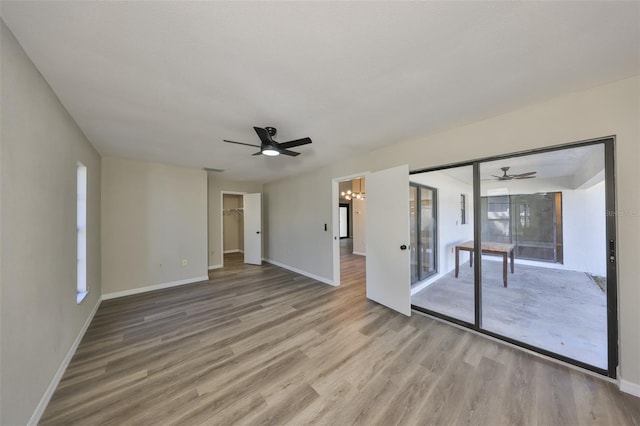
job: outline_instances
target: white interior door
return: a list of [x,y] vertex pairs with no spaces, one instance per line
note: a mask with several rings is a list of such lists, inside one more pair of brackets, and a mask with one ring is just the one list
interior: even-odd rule
[[408,164],[367,175],[366,201],[367,205],[366,230],[366,294],[368,298],[408,316],[411,312],[411,297],[409,245],[409,174]]
[[261,193],[244,194],[244,211],[244,263],[259,265],[262,263],[262,226]]

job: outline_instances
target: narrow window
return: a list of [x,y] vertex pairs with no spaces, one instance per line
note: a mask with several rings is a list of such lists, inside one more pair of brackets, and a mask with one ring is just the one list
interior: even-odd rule
[[460,194],[460,200],[461,220],[461,224],[466,224],[466,195],[464,194]]
[[86,230],[87,191],[87,167],[78,161],[77,166],[77,303],[79,304],[88,293],[87,289],[86,242]]

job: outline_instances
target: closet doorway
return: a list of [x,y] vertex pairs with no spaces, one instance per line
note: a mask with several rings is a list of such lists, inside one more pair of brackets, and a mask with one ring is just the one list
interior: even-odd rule
[[222,267],[228,261],[258,265],[262,265],[262,193],[252,193],[221,191],[221,227],[220,250],[222,254]]
[[244,260],[244,202],[242,194],[237,194],[223,193],[222,196],[222,251],[225,262],[242,263]]

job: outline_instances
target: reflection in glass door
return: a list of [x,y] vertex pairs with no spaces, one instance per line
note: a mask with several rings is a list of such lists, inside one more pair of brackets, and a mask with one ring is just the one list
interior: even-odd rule
[[436,193],[436,189],[412,183],[410,186],[410,239],[411,251],[410,255],[411,275],[411,284],[424,280],[433,275],[437,272],[437,247],[436,226],[437,222]]

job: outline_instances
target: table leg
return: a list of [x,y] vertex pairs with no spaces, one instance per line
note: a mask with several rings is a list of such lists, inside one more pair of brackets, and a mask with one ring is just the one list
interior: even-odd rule
[[455,276],[457,279],[459,272],[459,249],[457,246],[455,249]]
[[511,261],[511,272],[513,275],[514,271],[514,254],[515,250],[513,248],[510,253]]
[[472,267],[473,267],[473,263],[474,251],[469,251],[470,260],[469,261],[469,266]]
[[507,256],[508,256],[506,252],[503,255],[503,278],[504,286],[506,289],[507,285],[507,263],[508,261]]

